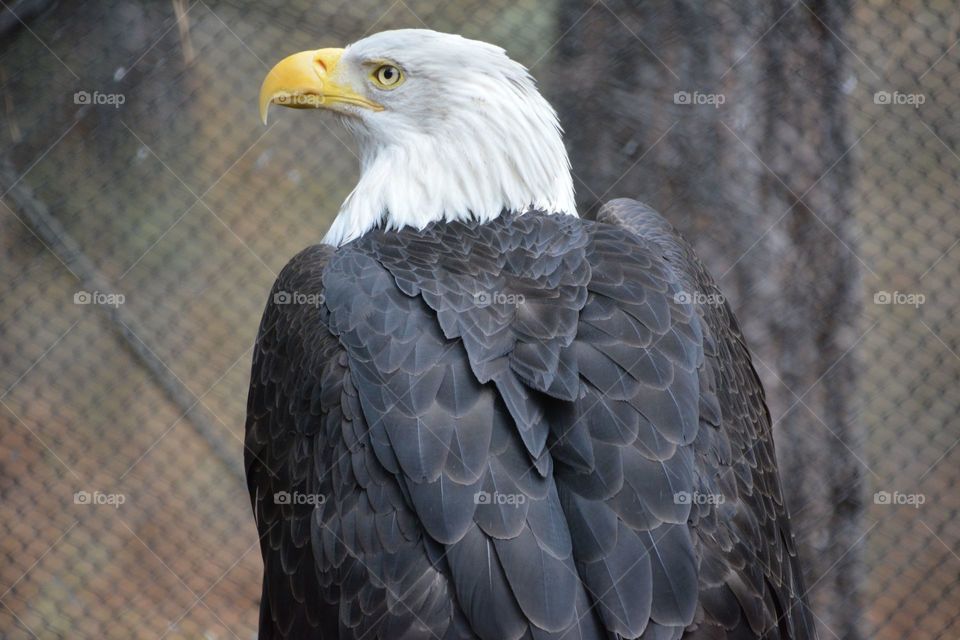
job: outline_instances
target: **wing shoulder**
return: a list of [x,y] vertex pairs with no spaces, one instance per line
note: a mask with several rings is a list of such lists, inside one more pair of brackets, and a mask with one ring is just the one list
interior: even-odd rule
[[333,252],[332,246],[316,245],[301,251],[283,269],[272,287],[264,310],[253,350],[251,377],[247,407],[245,465],[249,479],[265,463],[256,459],[270,442],[271,424],[275,432],[299,413],[310,413],[301,403],[310,399],[302,393],[307,389],[300,377],[301,371],[318,378],[314,381],[319,384],[324,375],[331,375],[330,364],[338,349],[335,340],[327,328],[328,315],[324,305],[323,271]]

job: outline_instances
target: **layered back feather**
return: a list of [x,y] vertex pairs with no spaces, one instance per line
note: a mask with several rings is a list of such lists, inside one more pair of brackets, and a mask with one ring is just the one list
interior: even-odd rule
[[769,414],[738,325],[697,258],[661,217],[639,203],[617,200],[603,208],[596,221],[537,213],[505,214],[483,225],[474,221],[436,222],[422,229],[376,230],[337,250],[325,245],[306,249],[283,270],[265,311],[255,351],[246,432],[247,474],[265,565],[260,638],[540,638],[742,638],[805,639],[814,637],[776,467]]

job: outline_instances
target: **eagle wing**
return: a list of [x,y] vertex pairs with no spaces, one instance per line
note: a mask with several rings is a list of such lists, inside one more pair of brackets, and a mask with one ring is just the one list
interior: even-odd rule
[[439,223],[422,230],[375,231],[337,251],[319,246],[300,253],[283,271],[267,305],[255,351],[247,420],[247,471],[265,565],[261,638],[669,638],[810,637],[761,389],[733,318],[725,306],[698,302],[716,289],[691,252],[660,217],[637,203],[618,201],[605,207],[598,222],[534,213],[504,216],[488,224]]
[[[397,480],[378,459],[370,428],[358,395],[352,363],[343,345],[327,327],[331,321],[322,277],[334,252],[322,244],[302,251],[284,268],[273,288],[260,327],[254,353],[245,437],[245,465],[264,565],[259,639],[408,638],[446,637],[432,630],[451,628],[451,638],[466,627],[452,601],[448,578],[434,565],[410,501]],[[356,313],[374,318],[377,312],[359,306],[377,304],[370,291],[358,292]],[[369,285],[376,279],[359,278]]]
[[598,221],[624,228],[654,244],[679,280],[683,298],[694,306],[702,327],[704,360],[700,377],[700,430],[693,446],[696,452],[700,497],[690,515],[689,527],[699,541],[699,601],[696,627],[703,636],[693,633],[689,637],[806,639],[817,637],[797,556],[796,547],[780,486],[770,417],[761,385],[740,328],[718,287],[692,249],[663,217],[646,205],[633,200],[621,199],[608,202],[597,214]]

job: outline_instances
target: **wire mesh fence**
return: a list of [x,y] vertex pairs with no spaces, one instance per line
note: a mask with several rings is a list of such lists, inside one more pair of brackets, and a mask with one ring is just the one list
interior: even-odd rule
[[957,324],[960,225],[960,174],[957,81],[960,64],[956,46],[960,17],[953,3],[932,1],[925,3],[869,2],[857,6],[849,33],[857,58],[850,75],[865,79],[850,90],[851,118],[860,143],[857,188],[861,254],[875,273],[865,273],[867,283],[864,328],[876,327],[863,338],[861,356],[867,365],[862,385],[867,459],[870,466],[871,505],[865,525],[867,575],[866,588],[870,622],[879,638],[960,638],[960,492],[960,454],[957,450],[960,367],[960,334]]
[[[60,3],[9,31],[0,47],[0,131],[4,150],[0,158],[0,321],[5,337],[0,347],[0,638],[255,637],[260,586],[259,548],[240,464],[250,353],[268,289],[289,256],[319,240],[357,175],[355,149],[334,123],[306,112],[286,113],[264,129],[256,119],[256,91],[268,66],[291,51],[344,44],[381,29],[425,26],[502,44],[542,80],[549,99],[562,90],[564,69],[553,63],[556,43],[563,38],[554,2],[461,0],[441,5],[425,1],[292,2],[188,1],[134,2]],[[952,2],[931,0],[908,3],[874,0],[855,5],[844,41],[852,56],[844,86],[858,147],[855,194],[864,276],[862,419],[868,430],[863,452],[872,499],[860,542],[866,550],[864,622],[876,638],[960,638],[960,420],[960,332],[956,325],[960,231],[960,98],[960,14]]]

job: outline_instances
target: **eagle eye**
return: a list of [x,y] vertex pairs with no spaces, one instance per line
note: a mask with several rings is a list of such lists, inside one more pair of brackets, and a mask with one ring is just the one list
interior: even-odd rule
[[402,71],[396,66],[389,64],[383,64],[376,68],[371,76],[376,85],[383,89],[391,89],[400,85],[404,79]]

